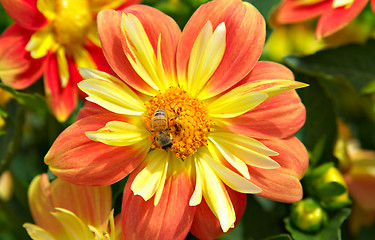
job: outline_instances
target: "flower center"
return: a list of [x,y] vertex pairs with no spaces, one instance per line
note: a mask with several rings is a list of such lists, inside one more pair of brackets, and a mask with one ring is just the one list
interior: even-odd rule
[[196,152],[198,148],[208,145],[207,144],[208,133],[213,131],[212,125],[215,123],[209,118],[205,103],[198,99],[190,95],[185,91],[176,87],[171,87],[163,93],[160,93],[145,103],[146,109],[147,109],[142,119],[150,131],[150,137],[153,142],[151,147],[154,148],[163,149],[167,151],[170,150],[176,154],[176,157],[184,159]]
[[58,0],[56,3],[56,16],[53,22],[53,27],[55,34],[56,40],[61,44],[65,46],[80,45],[84,43],[87,34],[93,21],[88,0]]

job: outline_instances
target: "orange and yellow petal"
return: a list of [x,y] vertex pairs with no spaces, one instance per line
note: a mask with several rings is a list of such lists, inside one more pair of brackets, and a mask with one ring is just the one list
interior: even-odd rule
[[17,89],[23,89],[31,85],[39,78],[40,78],[44,69],[44,65],[45,59],[35,59],[31,58],[30,53],[25,50],[25,47],[30,38],[32,32],[24,29],[19,24],[13,24],[4,31],[0,38],[0,77],[3,82]]
[[[168,83],[174,80],[175,58],[175,53],[180,35],[180,31],[176,23],[170,17],[155,9],[145,6],[138,5],[129,7],[122,11],[115,11],[111,10],[103,11],[98,14],[98,30],[104,52],[107,59],[112,68],[120,78],[139,91],[149,95],[156,95],[158,86],[162,84],[159,78],[164,79],[164,74]],[[131,34],[124,35],[128,30],[130,34],[135,28],[138,34]],[[132,49],[128,48],[131,43]],[[135,56],[136,51],[139,55]],[[123,18],[124,13],[125,21]]]
[[212,25],[212,29],[216,29],[220,24],[224,23],[226,36],[225,43],[225,51],[220,63],[207,84],[207,87],[202,90],[199,97],[203,99],[211,97],[231,87],[247,75],[253,67],[260,56],[264,42],[265,36],[265,21],[257,9],[250,4],[237,0],[219,0],[210,2],[201,6],[193,15],[185,27],[181,38],[177,52],[177,70],[179,79],[188,79],[188,64],[190,60],[192,53],[196,54],[193,48],[197,38],[209,21]]
[[319,39],[323,38],[336,32],[348,24],[356,17],[357,17],[367,4],[369,0],[355,0],[349,8],[345,6],[340,7],[336,8],[331,7],[325,11],[319,19],[316,30],[316,38]]
[[[49,182],[47,174],[42,174],[34,178],[31,183],[28,192],[28,197],[30,210],[32,215],[35,222],[39,227],[44,229],[49,232],[54,233],[53,236],[62,236],[66,233],[63,228],[59,222],[49,213],[54,211],[54,204],[52,199],[50,182]],[[36,232],[43,231],[38,228],[34,229],[34,227],[27,227],[31,232],[33,228]]]
[[260,141],[269,148],[279,153],[279,155],[271,157],[280,165],[280,168],[274,169],[265,169],[249,166],[249,172],[251,177],[250,181],[262,189],[262,192],[258,193],[257,195],[276,201],[285,202],[294,202],[299,201],[302,197],[302,187],[299,181],[307,170],[308,164],[308,159],[307,152],[304,146],[295,136],[284,139],[260,140]]
[[[251,110],[237,117],[228,119],[217,119],[217,124],[222,127],[236,133],[258,138],[284,138],[292,135],[302,127],[305,121],[306,115],[305,108],[295,90],[291,90],[272,97],[266,100]],[[262,80],[269,80],[284,79],[289,80],[291,84],[294,77],[291,71],[282,65],[276,63],[260,61],[257,64],[252,71],[239,85],[253,82],[254,83],[258,82],[257,86],[261,90],[266,87],[272,87],[272,85],[264,84]],[[278,93],[275,90],[272,94]],[[267,89],[272,90],[272,88]]]
[[95,103],[108,110],[114,113],[129,115],[133,115],[140,116],[145,111],[145,107],[143,102],[135,92],[122,81],[104,72],[88,69],[82,68],[80,69],[81,75],[86,79],[77,84],[81,90],[87,94],[86,100]]
[[33,239],[53,240],[57,240],[54,236],[47,231],[39,226],[34,224],[26,223],[22,225],[23,226],[27,232],[29,236]]
[[[191,227],[190,232],[198,238],[203,240],[216,239],[222,235],[226,233],[222,229],[219,221],[217,218],[212,212],[207,203],[203,200],[201,204],[195,207],[196,209],[193,222]],[[241,219],[244,212],[246,208],[246,203],[247,201],[246,194],[238,192],[229,188],[226,188],[234,209],[236,217],[236,222],[235,220],[234,226],[236,226]]]
[[176,164],[183,164],[180,159],[173,159],[182,163],[171,162],[162,190],[160,198],[156,207],[152,198],[146,202],[143,197],[135,195],[131,188],[136,177],[145,168],[141,167],[130,175],[124,190],[122,210],[122,226],[124,239],[184,239],[189,231],[194,216],[195,208],[188,205],[189,199],[192,193],[192,188],[189,177],[185,171],[171,165]]
[[1,5],[6,11],[9,16],[13,19],[21,26],[26,29],[31,30],[35,30],[39,29],[47,24],[47,19],[43,15],[37,8],[37,0],[1,0]]
[[219,221],[222,231],[226,232],[231,228],[233,228],[236,220],[236,217],[233,205],[226,189],[226,185],[238,192],[247,193],[258,193],[262,191],[261,189],[243,177],[226,167],[217,160],[212,158],[212,157],[207,149],[202,149],[193,155],[191,159],[187,158],[194,164],[195,174],[195,180],[199,179],[201,184],[196,186],[193,194],[190,200],[189,204],[195,206],[201,203],[202,196],[213,213]]
[[57,178],[50,184],[51,194],[51,198],[55,208],[60,208],[68,210],[72,212],[86,224],[94,227],[103,231],[107,231],[108,217],[111,211],[111,190],[110,186],[92,187],[80,186],[72,184]]
[[[73,83],[70,79],[66,80],[64,88],[62,85],[59,69],[58,59],[57,55],[53,54],[47,60],[44,78],[44,82],[47,100],[51,108],[53,113],[60,122],[66,121],[67,119],[75,109],[77,105],[77,93],[76,88]],[[66,71],[69,75],[69,79],[71,76],[69,73],[76,71],[76,68],[71,60],[67,60],[67,67]]]
[[216,159],[220,159],[223,164],[228,163],[233,167],[246,178],[250,180],[250,176],[248,170],[247,165],[259,167],[259,168],[270,169],[279,168],[280,166],[277,162],[273,160],[270,156],[277,156],[278,153],[268,148],[263,144],[255,139],[242,135],[234,133],[222,131],[216,131],[211,133],[209,137],[208,149],[213,157]]
[[86,223],[85,223],[78,217],[72,212],[68,210],[60,208],[56,208],[56,210],[50,214],[55,217],[63,227],[66,233],[66,239],[81,239],[94,240],[94,235]]
[[94,141],[88,138],[85,133],[89,131],[94,131],[102,128],[110,121],[119,121],[130,122],[126,117],[114,114],[97,114],[95,115],[86,117],[81,119],[70,126],[58,137],[45,157],[45,162],[50,168],[53,173],[59,177],[67,181],[86,185],[95,186],[112,184],[123,178],[135,169],[145,157],[150,147],[151,141],[147,139],[133,145],[121,147],[107,145],[103,143]]
[[328,0],[320,1],[314,4],[310,4],[302,5],[300,1],[290,0],[284,0],[281,4],[276,13],[275,19],[277,23],[284,24],[293,23],[303,21],[314,18],[320,15],[329,8],[331,8],[332,1]]
[[370,0],[372,10],[373,10],[374,13],[375,11],[375,0]]
[[194,96],[198,95],[202,89],[214,73],[222,60],[226,46],[226,27],[224,22],[220,23],[214,30],[211,22],[208,20],[198,35],[191,50],[188,65],[186,72],[179,75],[179,84],[181,88],[186,90],[189,93]]

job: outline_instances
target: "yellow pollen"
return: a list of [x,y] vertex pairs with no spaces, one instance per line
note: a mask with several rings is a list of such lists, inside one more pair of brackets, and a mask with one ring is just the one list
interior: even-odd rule
[[185,159],[187,157],[195,153],[199,147],[207,146],[208,134],[213,131],[213,121],[209,118],[205,103],[198,99],[190,95],[185,91],[177,87],[171,87],[163,93],[160,93],[145,103],[146,109],[147,109],[143,117],[143,121],[150,131],[150,138],[153,142],[151,147],[161,149],[163,147],[158,145],[157,133],[153,132],[151,128],[152,123],[155,112],[159,109],[164,109],[166,113],[167,123],[165,132],[172,135],[172,146],[166,150],[175,153],[177,158]]
[[57,0],[56,3],[56,12],[57,14],[53,22],[53,27],[55,35],[56,40],[62,45],[66,47],[71,47],[75,45],[82,45],[86,39],[88,33],[91,25],[94,24],[92,14],[90,10],[89,0]]

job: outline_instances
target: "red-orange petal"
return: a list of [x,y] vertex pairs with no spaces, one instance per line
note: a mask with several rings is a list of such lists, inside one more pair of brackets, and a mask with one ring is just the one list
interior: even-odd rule
[[47,100],[51,108],[53,113],[57,119],[61,122],[67,121],[67,119],[75,109],[77,105],[77,88],[72,79],[80,77],[77,71],[77,68],[72,60],[73,59],[68,58],[69,78],[70,78],[66,86],[62,88],[57,64],[57,58],[55,54],[53,54],[47,60],[44,78],[44,82]]
[[99,114],[108,114],[113,113],[108,110],[96,104],[89,101],[86,101],[84,105],[80,110],[78,113],[76,120],[77,121],[83,118],[94,115]]
[[285,202],[294,202],[299,201],[302,197],[302,187],[299,181],[302,178],[306,171],[308,166],[308,157],[306,147],[294,136],[289,138],[283,139],[261,140],[267,147],[279,153],[279,155],[271,158],[278,162],[281,168],[273,169],[263,169],[250,166],[249,165],[250,181],[262,189],[262,192],[257,195],[276,201]]
[[157,53],[157,45],[159,34],[161,37],[161,52],[164,69],[167,73],[174,74],[175,68],[175,54],[178,42],[181,32],[174,20],[163,13],[151,7],[140,5],[135,5],[127,8],[122,11],[107,10],[103,11],[98,14],[98,30],[104,53],[109,64],[117,75],[131,86],[143,93],[152,93],[156,90],[153,89],[137,74],[128,60],[122,48],[126,46],[124,37],[120,27],[122,13],[131,13],[139,19],[154,49],[154,52]]
[[375,11],[375,0],[371,0],[371,7],[373,11],[374,13]]
[[124,4],[120,5],[117,9],[116,7],[116,10],[123,10],[123,9],[132,5],[139,4],[143,1],[141,0],[126,0]]
[[[196,207],[196,211],[191,229],[191,233],[195,235],[198,238],[202,240],[207,240],[216,239],[220,237],[221,235],[226,234],[222,230],[219,221],[212,212],[205,201],[203,200],[201,204]],[[246,207],[247,197],[246,199],[246,194],[237,192],[227,187],[226,189],[232,202],[235,212],[236,216],[236,220],[235,227],[241,219]]]
[[261,54],[265,38],[265,22],[263,18],[256,8],[250,4],[237,0],[216,0],[203,5],[195,12],[184,28],[178,48],[177,53],[177,70],[180,76],[186,74],[190,55],[195,40],[208,20],[211,22],[214,30],[220,23],[224,22],[226,29],[226,48],[224,55],[220,64],[208,83],[205,93],[206,96],[213,96],[229,88],[238,82],[247,75],[254,66]]
[[173,240],[185,239],[190,229],[195,211],[195,207],[189,207],[189,200],[193,191],[189,178],[185,172],[181,172],[169,177],[167,176],[160,201],[155,207],[153,198],[146,201],[140,196],[135,196],[130,187],[140,169],[130,175],[124,190],[122,209],[122,227],[124,239],[134,240],[141,239],[175,239]]
[[[226,128],[233,132],[246,135],[251,137],[262,138],[283,138],[291,136],[302,127],[305,122],[306,115],[305,108],[295,90],[293,90],[277,95],[265,101],[258,106],[246,113],[242,115],[228,120],[224,123]],[[256,64],[256,65],[249,75],[236,86],[258,80],[268,80],[277,79],[294,80],[293,73],[286,67],[280,64],[271,62],[261,61]]]
[[292,0],[284,0],[281,4],[276,13],[275,19],[277,23],[284,24],[299,22],[311,19],[316,17],[320,15],[330,7],[331,9],[332,1],[328,0],[324,1],[314,4],[302,5],[298,1]]
[[344,177],[347,184],[351,196],[355,201],[357,203],[364,209],[368,211],[374,211],[375,209],[375,177],[369,174],[359,174],[353,175],[345,174]]
[[337,8],[327,8],[319,19],[316,30],[316,38],[319,39],[325,37],[334,33],[344,27],[348,24],[356,17],[357,17],[367,4],[369,0],[355,0],[350,7],[351,8],[346,8],[345,6]]
[[149,146],[145,145],[133,145],[122,147],[112,146],[93,141],[86,136],[85,132],[90,131],[94,131],[104,127],[107,122],[112,121],[123,121],[127,122],[126,118],[122,116],[114,114],[97,114],[80,119],[63,131],[58,137],[45,157],[45,163],[50,166],[51,171],[56,175],[64,180],[77,184],[96,186],[107,185],[112,184],[122,179],[135,169],[144,158],[149,150]]
[[37,8],[37,0],[0,0],[2,6],[10,17],[23,27],[29,30],[36,30],[42,27],[47,24],[47,20],[41,12]]
[[41,77],[43,71],[45,58],[37,59],[33,59],[25,49],[25,47],[31,36],[32,32],[27,30],[17,24],[13,24],[5,30],[0,38],[0,79],[6,84],[11,86],[16,89],[22,89],[26,88],[35,82],[39,78]]

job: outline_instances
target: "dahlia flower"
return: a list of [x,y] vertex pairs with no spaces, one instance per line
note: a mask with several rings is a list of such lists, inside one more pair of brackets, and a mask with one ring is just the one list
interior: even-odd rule
[[0,0],[0,2],[6,11],[15,22],[4,31],[0,38],[0,80],[16,89],[24,89],[31,85],[43,75],[46,96],[53,113],[59,121],[65,121],[75,109],[77,104],[77,91],[76,84],[82,79],[78,72],[76,67],[86,67],[98,69],[105,71],[111,71],[104,59],[97,34],[96,21],[96,15],[101,10],[111,8],[121,8],[139,2],[139,0],[118,0],[114,1],[104,0]]
[[36,224],[25,223],[24,226],[31,238],[36,240],[41,239],[75,239],[79,240],[84,239],[108,239],[106,240],[122,239],[119,223],[119,219],[116,222],[117,227],[115,227],[115,223],[111,209],[111,186],[92,187],[78,186],[59,179],[55,179],[50,183],[46,173],[35,177],[31,183],[28,192],[28,197],[30,209],[34,220]]
[[[275,21],[282,24],[295,23],[319,17],[316,29],[316,38],[319,39],[326,37],[336,32],[344,27],[357,17],[369,2],[369,0],[283,0],[276,13]],[[371,6],[374,12],[375,10],[375,1],[371,0]]]
[[45,161],[53,173],[65,180],[84,185],[110,185],[129,175],[123,194],[122,217],[122,231],[125,239],[184,239],[189,231],[201,239],[215,239],[235,226],[243,214],[246,204],[246,193],[251,193],[277,201],[292,202],[300,200],[302,196],[302,188],[299,181],[305,173],[308,164],[307,153],[303,144],[293,135],[305,122],[305,109],[294,89],[307,86],[295,80],[290,70],[277,63],[258,61],[265,41],[265,21],[257,9],[250,4],[239,0],[213,0],[197,9],[182,32],[173,20],[161,12],[148,6],[135,5],[121,11],[107,10],[98,14],[98,30],[104,53],[110,66],[119,78],[100,71],[83,68],[79,70],[85,79],[78,84],[79,88],[88,95],[86,104],[79,113],[77,121],[60,134],[45,157]]

